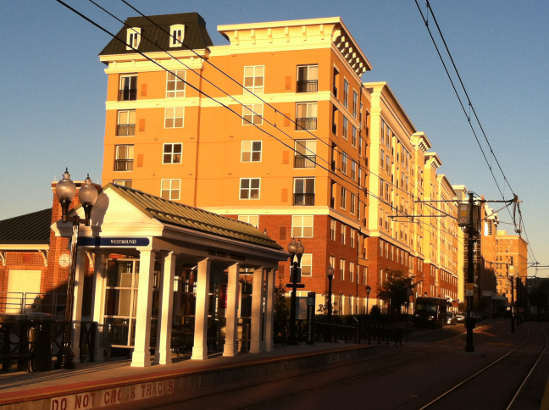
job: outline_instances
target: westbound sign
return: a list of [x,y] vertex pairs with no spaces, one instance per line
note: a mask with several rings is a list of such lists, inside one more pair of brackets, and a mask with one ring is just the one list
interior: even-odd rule
[[134,247],[138,246],[140,247],[149,245],[150,241],[148,238],[115,238],[93,237],[83,238],[79,238],[78,243],[79,246],[111,247]]

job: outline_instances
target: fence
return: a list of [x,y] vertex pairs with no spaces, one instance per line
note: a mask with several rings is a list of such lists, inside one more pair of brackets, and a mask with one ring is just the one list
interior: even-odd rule
[[[314,336],[315,340],[330,342],[334,342],[355,343],[359,344],[366,340],[369,345],[373,341],[377,340],[379,345],[383,340],[387,343],[402,344],[402,329],[385,325],[372,324],[368,323],[360,322],[355,326],[317,322],[314,323]],[[274,322],[274,342],[286,344],[290,333],[288,320],[279,320]],[[307,322],[304,320],[297,320],[296,325],[298,340],[305,341],[307,337]]]
[[43,313],[61,318],[64,312],[66,301],[66,293],[47,293],[25,292],[0,292],[0,313],[15,315],[42,314]]

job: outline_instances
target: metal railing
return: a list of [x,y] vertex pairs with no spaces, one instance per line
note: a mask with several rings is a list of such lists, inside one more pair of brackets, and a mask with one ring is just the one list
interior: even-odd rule
[[133,159],[117,159],[116,161],[115,159],[115,164],[114,171],[129,171],[133,170]]
[[318,80],[298,80],[297,83],[297,92],[317,92],[318,90]]
[[135,124],[118,124],[117,127],[117,136],[134,136],[135,134]]
[[49,293],[27,292],[0,292],[0,313],[15,315],[19,315],[40,314],[44,313],[55,316],[62,316],[64,312],[66,297],[66,293]]
[[317,128],[317,118],[315,117],[306,117],[304,118],[296,118],[296,130],[316,130]]
[[125,101],[136,100],[137,94],[137,89],[122,89],[124,90],[119,90],[119,101]]
[[315,202],[315,194],[313,193],[294,193],[294,205],[301,206],[314,206]]
[[294,164],[294,168],[315,168],[316,166],[316,155],[306,155],[296,154]]

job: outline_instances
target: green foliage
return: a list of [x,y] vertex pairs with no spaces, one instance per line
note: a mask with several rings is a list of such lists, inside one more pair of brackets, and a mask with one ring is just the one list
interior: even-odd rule
[[396,312],[400,313],[401,306],[409,300],[408,292],[416,286],[413,281],[415,277],[406,275],[401,270],[395,270],[389,269],[386,271],[387,275],[387,280],[383,282],[382,287],[377,291],[378,298],[389,302],[391,307],[391,313]]

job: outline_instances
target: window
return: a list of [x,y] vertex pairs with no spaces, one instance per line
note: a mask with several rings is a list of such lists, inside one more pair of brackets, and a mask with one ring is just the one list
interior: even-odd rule
[[119,94],[119,101],[123,101],[136,100],[137,94],[137,74],[132,75],[124,75],[120,77]]
[[312,254],[304,254],[302,255],[301,264],[301,275],[309,277],[312,276]]
[[183,25],[172,25],[170,28],[170,47],[181,47],[183,43],[185,32],[185,26]]
[[298,66],[297,81],[297,92],[318,92],[318,65],[309,65],[307,66]]
[[243,94],[248,94],[252,93],[257,94],[264,94],[264,66],[248,66],[244,68],[244,87]]
[[126,46],[126,50],[130,50],[137,49],[139,46],[141,38],[141,28],[137,27],[127,28]]
[[352,282],[354,281],[354,262],[350,262],[349,265],[349,281]]
[[338,95],[339,73],[337,69],[337,68],[334,67],[333,76],[333,94],[336,99]]
[[352,194],[351,193],[350,204],[350,213],[354,215],[356,212],[356,195]]
[[165,128],[184,128],[184,107],[178,107],[176,108],[165,108]]
[[345,245],[346,243],[346,233],[347,227],[343,223],[341,224],[340,239],[341,243]]
[[180,200],[180,195],[181,179],[161,179],[161,198],[171,200]]
[[113,183],[117,185],[124,186],[130,188],[132,188],[132,180],[114,180]]
[[351,178],[353,181],[356,180],[356,173],[357,163],[353,160],[351,160]]
[[241,178],[240,181],[240,199],[260,199],[260,178]]
[[368,267],[364,266],[363,269],[363,284],[367,284]]
[[349,88],[349,84],[347,80],[345,78],[344,80],[344,84],[343,99],[343,103],[344,107],[348,109]]
[[134,110],[126,110],[124,111],[119,111],[118,113],[117,132],[116,136],[131,136],[135,135],[136,111]]
[[355,149],[357,145],[357,128],[354,126],[352,126],[352,145]]
[[362,156],[363,154],[364,141],[363,138],[359,138],[359,147],[358,151],[359,156]]
[[114,171],[133,171],[134,146],[133,145],[115,145],[115,164]]
[[296,103],[296,130],[317,130],[317,104],[315,101],[310,103]]
[[358,95],[356,91],[353,91],[353,98],[352,109],[353,115],[356,119],[357,116],[358,106]]
[[347,136],[348,128],[348,121],[346,117],[344,115],[343,117],[342,134],[343,137],[346,141],[348,138],[348,134]]
[[313,225],[314,217],[311,215],[293,215],[292,218],[292,237],[309,237],[309,238],[313,237]]
[[346,188],[342,187],[341,188],[341,209],[346,209]]
[[316,140],[295,140],[295,157],[294,168],[314,168],[316,165]]
[[169,143],[163,145],[163,164],[180,164],[182,161],[182,143]]
[[294,178],[294,205],[307,206],[314,206],[315,200],[315,182],[314,178]]
[[[336,240],[336,227],[337,225],[336,220],[332,219],[330,222],[330,239],[334,241]],[[333,264],[332,267],[334,266]]]
[[261,162],[262,156],[262,141],[241,141],[241,162]]
[[383,150],[381,150],[380,153],[380,165],[381,169],[384,169],[384,160],[385,154]]
[[347,174],[347,158],[348,158],[346,153],[344,151],[341,156],[341,172],[344,172],[342,173]]
[[167,72],[167,88],[166,97],[168,98],[185,97],[185,74],[186,74],[185,70],[180,70],[172,72]]
[[353,249],[355,247],[356,239],[356,230],[355,230],[351,228],[350,243],[350,245]]
[[345,280],[345,261],[344,259],[340,259],[340,280]]
[[259,216],[257,215],[239,215],[238,218],[238,220],[248,223],[253,226],[257,228],[258,228],[259,224],[258,226]]
[[332,132],[336,137],[337,135],[337,113],[338,111],[334,104],[332,112]]
[[263,122],[262,118],[263,112],[263,104],[250,104],[243,106],[243,125],[261,125]]

